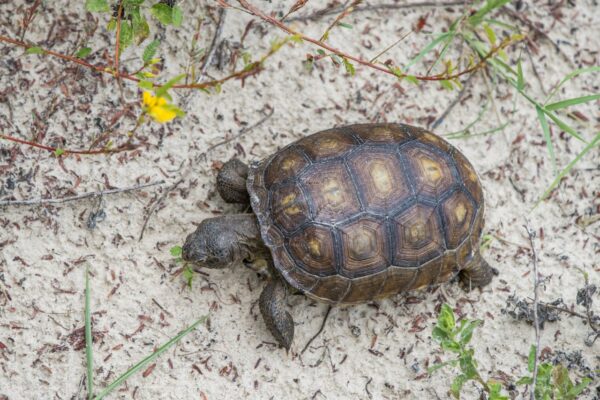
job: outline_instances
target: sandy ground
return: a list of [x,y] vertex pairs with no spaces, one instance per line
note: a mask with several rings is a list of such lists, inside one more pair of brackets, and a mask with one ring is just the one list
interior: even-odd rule
[[[430,377],[425,373],[428,365],[449,358],[430,337],[440,303],[447,301],[464,317],[484,319],[473,340],[482,375],[512,382],[526,373],[527,354],[534,337],[533,327],[502,312],[509,297],[532,298],[531,254],[524,225],[527,217],[537,236],[542,302],[562,298],[568,307],[583,312],[575,302],[578,288],[583,287],[582,268],[593,284],[600,285],[600,222],[585,227],[576,224],[600,213],[599,151],[590,152],[563,181],[557,191],[529,214],[530,209],[552,180],[552,169],[534,108],[501,82],[487,111],[471,132],[483,132],[509,122],[502,133],[451,141],[470,159],[480,173],[487,203],[486,233],[496,236],[484,255],[501,273],[485,290],[465,293],[452,282],[430,293],[413,293],[354,307],[333,309],[323,332],[302,356],[300,351],[320,326],[327,307],[296,295],[288,299],[297,327],[292,352],[277,349],[261,320],[256,303],[263,283],[257,275],[242,267],[195,276],[191,291],[169,253],[200,221],[215,214],[241,211],[223,203],[213,189],[217,166],[235,155],[244,160],[260,159],[297,138],[339,124],[370,121],[398,121],[426,127],[433,122],[458,95],[433,84],[412,85],[358,66],[354,78],[322,61],[311,73],[300,62],[314,48],[299,44],[282,49],[256,78],[225,84],[220,95],[178,92],[174,99],[189,115],[168,125],[146,124],[137,134],[147,143],[135,151],[108,156],[69,156],[58,161],[46,152],[0,141],[0,200],[59,197],[164,180],[164,184],[139,191],[56,205],[0,208],[0,399],[73,399],[85,397],[84,302],[84,273],[87,265],[91,273],[96,388],[101,388],[201,316],[209,315],[208,321],[156,361],[154,368],[133,376],[109,398],[164,399],[423,399],[448,398],[447,390],[456,371],[445,369]],[[123,98],[135,107],[125,115],[116,81],[50,58],[22,55],[24,50],[0,44],[0,132],[55,146],[85,148],[112,122],[118,130],[117,142],[135,125],[139,93],[133,84],[124,84]],[[524,2],[522,13],[559,44],[563,56],[541,37],[536,40],[538,51],[532,58],[546,91],[577,66],[599,65],[600,10],[596,1],[565,2],[550,14],[556,2]],[[348,18],[353,30],[335,29],[329,42],[357,55],[374,56],[427,15],[425,29],[402,42],[385,56],[403,63],[430,41],[430,33],[445,30],[463,7],[422,7],[382,12],[360,12]],[[85,36],[94,25],[93,17],[85,17],[82,2],[45,1],[24,39],[69,54],[86,43],[96,51],[90,60],[99,63],[112,55],[112,38],[100,27],[89,41]],[[583,343],[591,328],[577,317],[561,314],[560,320],[546,323],[540,340],[546,360],[569,356],[571,376],[578,380],[600,368],[600,339],[590,348]],[[158,53],[166,58],[164,77],[183,72],[188,60],[187,50],[196,22],[191,16],[203,16],[199,46],[207,47],[213,35],[216,10],[185,0],[186,20],[181,28],[158,29],[163,42]],[[489,94],[481,74],[471,80],[463,99],[434,131],[443,134],[461,130],[477,116]],[[18,38],[20,21],[31,1],[0,1],[0,33]],[[269,42],[283,33],[256,23],[245,38],[244,49],[257,56],[265,53]],[[559,166],[565,166],[584,146],[553,127],[553,136]],[[562,99],[599,92],[599,74],[587,74],[569,83],[559,95]],[[232,44],[238,43],[250,16],[230,10],[221,36]],[[598,102],[574,108],[589,120],[579,127],[588,140],[600,129]],[[509,50],[513,62],[522,53],[528,92],[541,99],[543,94],[526,51]],[[332,19],[331,15],[316,22],[294,24],[308,35],[319,36]],[[132,70],[138,66],[140,50],[126,50],[121,63]],[[253,1],[267,10],[287,10],[292,2]],[[600,398],[598,376],[582,398]],[[240,137],[233,137],[272,111],[272,116]],[[464,398],[479,398],[475,386],[468,383]],[[305,13],[324,7],[325,1],[311,1]],[[524,390],[521,386],[510,395],[520,399]],[[215,148],[210,147],[230,137],[235,140]],[[152,210],[143,236],[140,240],[144,220]],[[224,74],[211,66],[210,75]],[[594,295],[596,314],[600,297]],[[506,22],[519,23],[501,15]]]

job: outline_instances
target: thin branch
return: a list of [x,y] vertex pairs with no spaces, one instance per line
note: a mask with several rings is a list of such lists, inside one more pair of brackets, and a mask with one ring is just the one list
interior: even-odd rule
[[[266,14],[246,1],[247,0],[238,0],[241,6],[249,13],[275,26],[289,34],[329,51],[338,56],[379,71],[400,78],[404,77],[409,75],[392,69],[392,68],[372,63],[367,60],[343,52],[323,42],[305,35],[291,28],[277,19]],[[482,57],[478,63],[464,70],[451,75],[448,75],[444,73],[430,76],[424,76],[418,75],[413,77],[418,80],[427,81],[437,81],[454,79],[477,70],[484,66],[489,58],[490,58],[499,51],[517,42],[505,41],[498,46],[491,49],[489,53]]]
[[535,390],[537,382],[538,364],[540,341],[540,332],[538,310],[539,296],[538,292],[539,286],[539,282],[537,260],[537,254],[534,243],[535,232],[530,228],[528,219],[523,227],[526,229],[528,236],[532,253],[534,289],[533,309],[534,317],[535,339],[536,344],[535,347],[535,353],[533,373],[533,381],[531,386],[530,399],[535,400]]
[[217,42],[218,42],[223,30],[227,10],[224,8],[220,8],[219,13],[218,20],[216,29],[210,45],[208,53],[203,62],[201,67],[200,74],[198,81],[201,81],[206,74],[206,70],[211,64],[217,49]]
[[[354,13],[401,9],[425,7],[439,7],[460,6],[465,4],[464,0],[459,0],[457,1],[439,2],[427,1],[418,3],[400,4],[387,4],[367,5],[355,8]],[[288,21],[312,21],[317,20],[325,16],[337,14],[343,9],[343,5],[339,7],[328,7],[308,15],[289,18]]]
[[115,46],[114,65],[114,70],[119,71],[120,48],[121,21],[121,16],[123,9],[122,0],[120,0],[118,4],[117,14],[116,21],[116,42]]
[[59,204],[74,201],[90,198],[100,197],[106,195],[128,192],[140,190],[145,188],[163,184],[165,182],[161,180],[161,181],[145,184],[137,185],[129,187],[106,190],[102,191],[90,192],[78,195],[61,198],[50,198],[46,199],[44,198],[21,200],[16,200],[0,201],[0,207],[9,206],[23,206],[38,205]]
[[340,21],[351,13],[352,13],[356,6],[362,2],[362,0],[354,0],[350,5],[345,8],[343,8],[339,14],[331,24],[327,28],[319,40],[319,41],[324,42],[327,38],[331,30],[340,23]]
[[56,154],[60,151],[62,155],[75,154],[86,155],[114,153],[131,150],[134,150],[137,146],[126,144],[120,147],[116,148],[107,148],[87,150],[81,150],[65,149],[43,145],[38,143],[14,137],[14,136],[5,135],[0,133],[0,139],[4,139],[13,142],[26,145],[48,151]]
[[137,241],[141,241],[150,218],[153,214],[159,205],[166,197],[171,191],[175,189],[183,182],[183,177],[168,187],[164,192],[152,205],[150,210],[146,214],[142,228],[140,232],[140,235]]
[[[233,79],[238,79],[242,80],[250,76],[255,75],[262,70],[262,63],[276,52],[272,49],[259,61],[244,67],[244,68],[220,79],[200,83],[186,84],[177,84],[172,87],[176,89],[204,89],[217,86]],[[44,54],[77,64],[100,73],[106,74],[114,78],[127,80],[135,82],[141,81],[136,76],[122,72],[114,71],[110,68],[106,66],[93,65],[85,61],[72,56],[65,55],[54,51],[42,48]],[[0,36],[0,41],[18,46],[27,49],[33,46],[24,42],[1,35]],[[162,84],[154,83],[154,87],[160,87]]]

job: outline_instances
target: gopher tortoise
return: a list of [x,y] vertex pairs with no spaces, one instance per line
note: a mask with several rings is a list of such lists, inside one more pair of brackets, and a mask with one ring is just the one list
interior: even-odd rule
[[267,284],[259,298],[260,310],[267,327],[280,345],[289,349],[293,339],[294,323],[290,314],[285,310],[285,294],[290,286],[316,300],[332,304],[356,304],[442,283],[457,275],[464,286],[469,288],[487,285],[495,272],[480,255],[479,243],[484,223],[484,197],[478,177],[470,162],[454,147],[431,132],[406,124],[356,124],[322,131],[298,140],[265,159],[248,167],[236,158],[227,162],[218,173],[217,188],[224,201],[234,203],[250,203],[254,213],[221,216],[204,220],[186,239],[182,253],[183,259],[194,264],[196,268],[224,268],[241,262],[257,271],[270,272]]

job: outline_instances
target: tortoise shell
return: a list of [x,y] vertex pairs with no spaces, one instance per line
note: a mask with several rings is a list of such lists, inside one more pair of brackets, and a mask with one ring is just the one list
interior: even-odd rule
[[263,239],[272,254],[275,267],[287,282],[310,297],[333,304],[350,304],[363,302],[447,281],[462,269],[478,245],[483,226],[484,200],[480,182],[471,164],[459,151],[443,139],[423,129],[401,124],[357,124],[322,131],[296,141],[261,162],[251,166],[247,185],[253,210],[258,218]]

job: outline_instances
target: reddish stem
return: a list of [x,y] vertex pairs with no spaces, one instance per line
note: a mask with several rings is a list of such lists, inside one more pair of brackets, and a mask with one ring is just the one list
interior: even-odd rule
[[[353,56],[345,53],[323,42],[305,35],[292,29],[277,19],[266,14],[249,3],[245,0],[238,0],[243,9],[249,13],[277,27],[291,35],[294,35],[317,46],[327,50],[339,56],[356,62],[357,63],[400,78],[409,75],[404,73],[398,74],[386,67],[372,63],[359,57]],[[500,50],[512,43],[508,42],[494,48],[479,61],[476,65],[452,75],[439,74],[430,76],[417,75],[413,77],[418,80],[427,81],[437,81],[454,79],[477,70],[483,66],[487,60]]]
[[[60,149],[64,154],[76,154],[85,155],[100,154],[115,153],[134,149],[135,147],[130,145],[126,145],[118,148],[112,149],[106,149],[80,150]],[[0,134],[0,138],[17,143],[22,144],[41,149],[54,153],[60,148],[43,145],[35,142],[29,141],[11,136]]]

